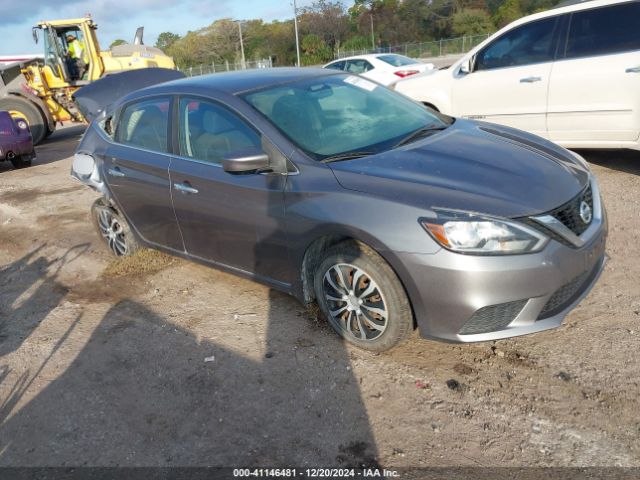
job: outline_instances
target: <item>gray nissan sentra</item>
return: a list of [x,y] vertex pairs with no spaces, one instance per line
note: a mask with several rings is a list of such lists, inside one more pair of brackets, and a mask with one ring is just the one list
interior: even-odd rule
[[364,349],[380,351],[396,345],[417,327],[425,337],[458,342],[487,341],[555,328],[594,285],[604,266],[607,223],[596,179],[580,156],[539,137],[506,127],[443,116],[362,77],[317,69],[269,69],[245,71],[179,80],[136,91],[109,108],[87,129],[75,156],[72,175],[103,194],[92,207],[93,220],[102,239],[116,256],[130,255],[140,246],[152,247],[261,281],[306,303],[316,301],[332,326],[343,338]]

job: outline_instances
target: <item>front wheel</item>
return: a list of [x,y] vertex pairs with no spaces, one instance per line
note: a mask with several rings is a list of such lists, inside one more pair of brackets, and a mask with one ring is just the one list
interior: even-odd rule
[[315,274],[314,285],[317,301],[332,327],[346,340],[362,349],[379,352],[390,349],[409,336],[413,329],[413,316],[409,301],[402,285],[394,272],[382,257],[369,248],[353,242],[345,242],[330,248]]
[[95,227],[102,240],[114,255],[118,257],[127,256],[131,255],[139,249],[139,245],[130,228],[125,218],[107,203],[104,199],[100,198],[93,203],[92,210],[92,219]]

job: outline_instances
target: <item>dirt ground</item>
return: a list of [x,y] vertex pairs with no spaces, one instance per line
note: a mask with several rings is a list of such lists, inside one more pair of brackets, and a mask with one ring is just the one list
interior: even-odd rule
[[597,286],[559,329],[531,336],[482,344],[454,345],[424,340],[416,336],[388,354],[368,354],[343,344],[330,329],[289,296],[226,273],[153,252],[116,264],[94,234],[88,213],[96,194],[70,179],[71,156],[83,130],[73,126],[56,132],[39,150],[34,167],[15,171],[0,163],[0,466],[180,466],[203,465],[242,466],[340,466],[365,463],[391,467],[446,466],[640,466],[639,370],[640,312],[640,154],[584,152],[598,177],[610,218],[609,261]]

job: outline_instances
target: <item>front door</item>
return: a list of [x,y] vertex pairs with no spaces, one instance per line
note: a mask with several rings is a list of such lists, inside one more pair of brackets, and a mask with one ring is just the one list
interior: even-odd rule
[[261,148],[261,135],[235,113],[216,102],[194,98],[181,98],[178,103],[180,155],[172,160],[170,170],[173,202],[187,251],[190,255],[284,284],[290,283],[286,270],[288,252],[284,230],[284,209],[283,192],[287,177],[279,174],[231,174],[224,171],[221,164],[224,157],[232,152],[251,147]]
[[453,83],[453,115],[484,120],[522,129],[546,137],[546,115],[547,93],[555,49],[555,33],[557,29],[558,19],[553,17],[522,25],[506,32],[485,47],[476,54],[472,72],[467,74],[458,73]]
[[566,47],[566,51],[554,65],[549,86],[549,103],[548,126],[550,138],[555,141],[588,147],[591,142],[602,144],[637,140],[640,133],[640,29],[638,23],[640,19],[640,2],[628,2],[574,13],[571,17]]
[[173,209],[171,198],[168,170],[171,158],[168,152],[167,136],[170,107],[170,97],[156,97],[135,102],[124,108],[117,125],[114,141],[107,149],[104,156],[104,172],[110,189],[118,205],[133,227],[145,241],[179,251],[185,251]]

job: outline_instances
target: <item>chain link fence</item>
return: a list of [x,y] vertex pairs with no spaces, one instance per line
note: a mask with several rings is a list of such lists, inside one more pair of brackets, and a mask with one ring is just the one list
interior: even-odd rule
[[186,68],[181,70],[186,76],[194,76],[238,70],[264,68],[269,68],[273,67],[271,58],[259,60],[242,62],[237,63],[223,62],[207,64]]
[[358,55],[362,55],[376,53],[398,53],[413,58],[427,58],[436,57],[454,54],[464,54],[488,38],[492,34],[484,34],[473,36],[464,36],[455,38],[445,39],[427,42],[406,44],[386,47],[380,47],[375,49],[353,50],[338,50],[335,59]]

